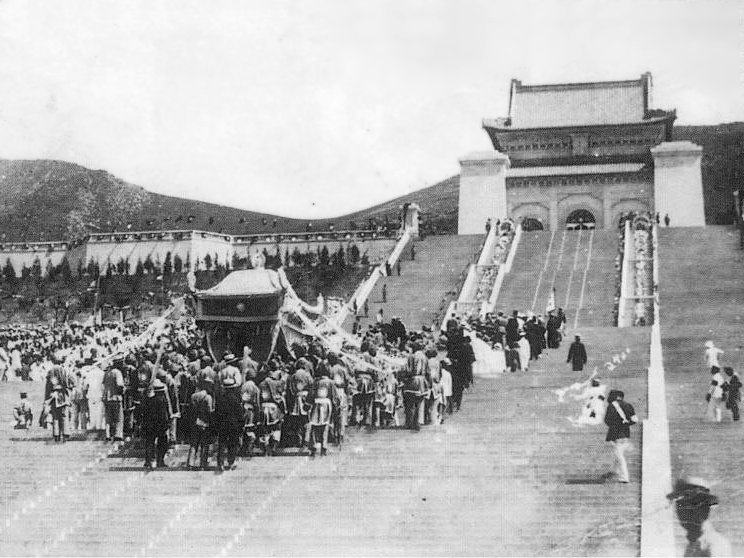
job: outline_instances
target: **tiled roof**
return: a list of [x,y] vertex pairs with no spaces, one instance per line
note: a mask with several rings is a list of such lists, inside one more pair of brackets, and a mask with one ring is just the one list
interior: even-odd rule
[[645,165],[642,163],[616,163],[613,164],[549,166],[510,168],[506,170],[506,178],[518,178],[548,176],[565,176],[591,174],[628,173],[641,171]]
[[517,80],[512,80],[512,87],[509,113],[512,127],[517,129],[549,127],[618,124],[641,122],[646,115],[651,79],[649,74],[645,74],[638,80],[550,85],[523,85]]

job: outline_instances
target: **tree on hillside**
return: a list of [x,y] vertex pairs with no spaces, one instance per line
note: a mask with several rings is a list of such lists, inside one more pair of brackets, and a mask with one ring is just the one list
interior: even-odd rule
[[49,283],[55,282],[57,278],[57,274],[55,266],[52,263],[50,259],[47,259],[45,269],[43,274],[43,278]]
[[57,275],[61,278],[65,285],[69,285],[71,280],[72,274],[69,262],[67,255],[65,255],[57,268]]
[[3,281],[8,285],[12,287],[16,285],[17,280],[15,270],[10,259],[11,258],[7,258],[6,263],[2,270]]
[[347,254],[347,261],[350,266],[355,266],[359,263],[360,253],[359,248],[354,244],[349,247]]
[[165,259],[163,263],[163,276],[170,276],[173,271],[172,255],[169,250],[166,255]]
[[324,245],[320,251],[318,261],[321,266],[326,267],[330,264],[330,257],[328,248]]
[[148,254],[143,265],[143,267],[146,273],[150,274],[154,273],[155,267],[155,266],[150,255]]
[[40,260],[37,256],[33,262],[32,267],[30,271],[30,276],[38,286],[41,282],[43,274],[42,273],[42,268]]
[[65,229],[66,238],[71,241],[82,239],[88,234],[87,221],[86,217],[81,210],[73,210],[68,213],[66,219],[66,231]]

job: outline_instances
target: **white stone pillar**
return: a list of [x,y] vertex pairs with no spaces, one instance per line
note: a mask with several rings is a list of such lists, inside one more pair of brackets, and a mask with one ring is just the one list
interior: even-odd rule
[[408,229],[411,233],[411,237],[418,239],[419,237],[419,217],[421,209],[419,205],[415,203],[411,203],[408,207],[405,218],[404,230]]
[[490,218],[494,224],[497,219],[503,219],[507,217],[507,209],[505,171],[510,165],[509,157],[497,151],[471,153],[460,159],[461,169],[460,177],[459,198],[458,234],[484,234],[486,221]]
[[664,142],[651,149],[654,160],[654,190],[655,210],[663,220],[668,213],[671,227],[705,227],[705,221],[701,169],[702,147],[687,141]]

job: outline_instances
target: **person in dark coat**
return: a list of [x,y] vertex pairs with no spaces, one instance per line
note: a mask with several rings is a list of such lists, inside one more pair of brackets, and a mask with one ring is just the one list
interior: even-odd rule
[[724,367],[724,372],[726,375],[726,385],[727,399],[726,406],[732,412],[734,421],[739,421],[740,419],[739,404],[741,400],[741,391],[742,383],[737,373],[730,367]]
[[465,388],[466,388],[473,384],[473,364],[475,363],[476,359],[471,343],[471,338],[465,335],[462,339],[462,345],[460,357],[458,363],[463,369],[463,376],[465,383]]
[[152,469],[152,458],[156,457],[157,467],[167,467],[164,460],[168,447],[168,432],[171,422],[171,413],[166,386],[160,379],[156,378],[149,387],[140,406],[141,414],[141,433],[146,445],[145,464],[146,469]]
[[618,482],[623,483],[629,483],[629,477],[625,453],[629,448],[630,426],[638,422],[633,406],[624,401],[624,393],[619,390],[611,390],[608,396],[608,405],[604,421],[608,428],[606,440],[612,444]]
[[547,347],[552,349],[559,348],[561,339],[560,329],[561,325],[560,319],[551,310],[548,314],[547,329]]
[[518,311],[514,309],[512,317],[509,318],[506,324],[506,345],[511,346],[519,341],[519,332]]
[[536,317],[534,317],[527,321],[524,327],[525,333],[530,346],[530,360],[535,360],[539,359],[543,347],[542,346],[543,342],[541,337],[544,337],[544,330],[538,325],[538,321]]
[[217,467],[220,472],[224,469],[224,456],[227,452],[227,469],[233,468],[244,425],[243,406],[240,387],[233,377],[225,377],[222,381],[222,389],[218,395],[215,410],[215,418],[218,438],[217,455]]
[[588,360],[585,346],[581,343],[580,336],[577,335],[574,342],[571,344],[566,362],[572,364],[572,370],[575,372],[582,371],[584,366]]

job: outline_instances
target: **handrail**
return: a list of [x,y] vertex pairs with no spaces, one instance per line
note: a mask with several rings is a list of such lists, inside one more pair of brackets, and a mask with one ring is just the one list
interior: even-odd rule
[[624,248],[623,257],[621,263],[621,290],[618,305],[618,327],[628,327],[633,324],[629,319],[629,302],[628,292],[632,284],[632,270],[633,266],[630,265],[630,260],[635,259],[634,244],[632,241],[632,235],[630,219],[625,221],[624,242]]
[[505,276],[511,271],[512,266],[523,231],[521,224],[517,226],[517,229],[505,263],[500,267],[490,296],[486,307],[480,311],[484,314],[490,312],[492,312],[495,307]]
[[492,253],[497,240],[497,229],[500,227],[491,226],[485,240],[481,250],[480,255],[477,261],[477,265],[485,265],[488,259],[488,255]]
[[[654,322],[651,329],[650,358],[647,383],[648,417],[643,423],[641,513],[641,556],[673,556],[678,554],[675,547],[673,511],[666,498],[672,489],[670,442],[667,413],[661,330],[659,315],[659,300],[657,296],[654,301]],[[657,295],[659,269],[657,226],[652,226],[653,267],[654,285]]]

